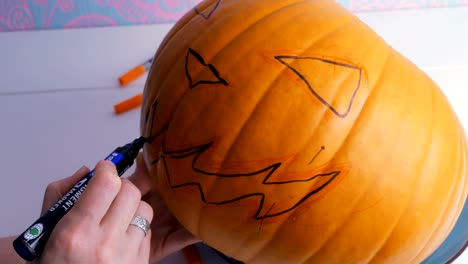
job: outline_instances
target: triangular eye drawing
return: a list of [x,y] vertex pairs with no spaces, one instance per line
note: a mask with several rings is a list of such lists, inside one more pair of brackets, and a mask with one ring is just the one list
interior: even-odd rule
[[300,79],[308,88],[313,95],[322,103],[326,106],[336,115],[341,118],[345,118],[349,113],[356,95],[360,88],[362,80],[362,69],[354,65],[316,57],[305,57],[289,55],[283,56],[274,56],[277,61],[284,65],[300,78]]
[[198,53],[192,49],[189,49],[186,55],[185,73],[189,81],[189,88],[192,89],[200,84],[223,84],[224,86],[228,86],[227,81],[221,77],[217,69],[211,64],[206,63],[202,56]]
[[200,6],[194,8],[195,13],[199,15],[205,19],[208,20],[216,10],[220,4],[221,2],[221,0],[217,0],[213,5],[209,6],[203,10],[200,7]]

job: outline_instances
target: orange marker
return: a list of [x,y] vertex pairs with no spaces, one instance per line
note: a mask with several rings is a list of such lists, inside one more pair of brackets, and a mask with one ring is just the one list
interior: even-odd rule
[[134,96],[115,105],[114,104],[114,109],[116,114],[121,114],[130,110],[138,107],[141,106],[143,97],[143,94],[141,93]]
[[126,85],[141,76],[147,71],[149,70],[152,64],[153,60],[153,57],[142,64],[137,66],[126,73],[120,77],[119,76],[119,81],[122,86]]

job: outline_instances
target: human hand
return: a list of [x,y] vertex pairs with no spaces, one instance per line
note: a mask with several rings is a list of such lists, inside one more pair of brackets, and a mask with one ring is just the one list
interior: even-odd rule
[[[135,215],[139,215],[151,222],[153,217],[153,209],[145,202],[141,201],[142,194],[138,188],[128,180],[119,178],[114,165],[107,161],[100,161],[96,166],[94,175],[85,191],[69,213],[64,216],[55,227],[45,247],[41,257],[37,259],[36,263],[125,263],[148,263],[150,250],[151,230],[146,236],[142,230],[135,226],[129,225]],[[66,193],[75,183],[89,172],[88,168],[83,167],[70,177],[50,184],[47,188],[44,198],[42,212],[44,212]]]
[[153,263],[171,254],[184,248],[189,245],[199,242],[201,240],[194,236],[184,228],[170,212],[158,192],[152,187],[153,185],[149,177],[149,173],[144,161],[143,155],[140,153],[136,161],[136,171],[128,178],[145,194],[142,199],[150,204],[156,215],[151,227],[152,236],[150,254],[150,263]]

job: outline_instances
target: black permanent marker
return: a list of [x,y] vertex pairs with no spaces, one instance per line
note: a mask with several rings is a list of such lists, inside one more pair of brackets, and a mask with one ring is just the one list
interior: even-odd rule
[[[89,181],[94,174],[94,169],[77,183],[58,201],[46,212],[12,243],[18,255],[27,261],[31,261],[40,256],[47,241],[55,226],[61,219],[73,206],[86,188]],[[105,160],[110,161],[115,164],[119,176],[121,176],[126,170],[132,166],[136,157],[146,141],[146,138],[141,137],[124,146],[116,148],[112,153],[107,156]]]

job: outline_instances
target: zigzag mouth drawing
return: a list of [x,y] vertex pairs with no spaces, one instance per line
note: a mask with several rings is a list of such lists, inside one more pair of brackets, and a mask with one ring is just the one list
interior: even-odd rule
[[[231,203],[252,197],[256,197],[260,199],[254,218],[257,220],[278,216],[292,211],[314,195],[318,193],[331,183],[336,177],[340,175],[341,171],[335,170],[329,172],[312,174],[309,178],[297,180],[273,181],[271,177],[283,163],[277,162],[257,170],[235,173],[226,173],[212,172],[199,168],[197,162],[202,154],[213,146],[213,142],[204,144],[180,150],[172,151],[163,150],[161,157],[169,185],[173,189],[192,187],[196,187],[199,193],[201,199],[204,203],[214,205],[222,205]],[[197,181],[186,181],[174,176],[173,170],[174,166],[190,166],[190,168],[196,175]],[[279,186],[280,185],[289,192],[291,197],[296,197],[285,201],[278,201],[272,197],[268,189]],[[216,185],[220,188],[226,188],[226,191],[220,190],[214,196],[212,190],[208,196],[205,192],[208,177],[217,177]],[[239,178],[246,178],[247,176],[252,182],[240,190],[229,188],[238,184]],[[297,185],[307,185],[309,192],[300,196],[296,195],[297,189]],[[180,162],[183,160],[187,160],[192,162]]]

